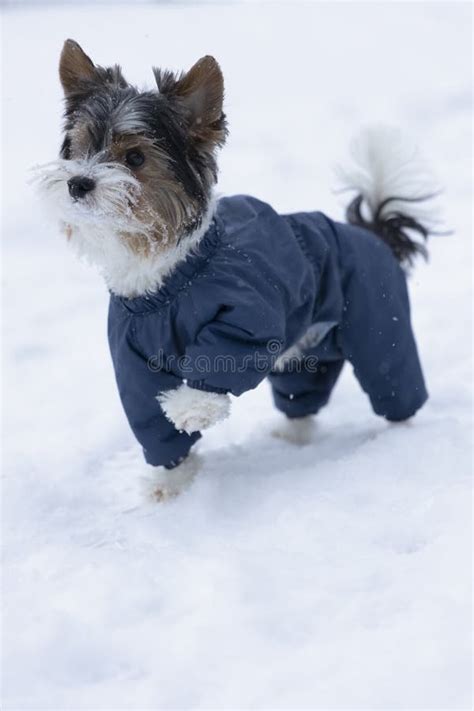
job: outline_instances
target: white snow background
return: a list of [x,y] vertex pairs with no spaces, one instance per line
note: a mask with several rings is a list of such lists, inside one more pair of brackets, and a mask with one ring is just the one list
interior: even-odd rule
[[[471,709],[471,536],[471,132],[470,53],[471,11],[469,3],[286,3],[87,6],[11,6],[3,11],[3,165],[4,391],[8,411],[4,434],[3,527],[3,710],[232,709]],[[315,443],[299,448],[270,435],[278,419],[266,384],[235,401],[231,418],[205,435],[200,445],[204,467],[192,489],[166,506],[145,501],[141,489],[142,458],[120,407],[106,340],[107,292],[98,274],[76,260],[45,215],[27,183],[29,166],[55,159],[60,141],[61,97],[56,65],[64,38],[74,37],[98,64],[120,62],[131,82],[152,85],[151,65],[187,68],[207,52],[219,59],[226,79],[226,106],[231,134],[221,158],[220,192],[254,194],[281,210],[320,209],[341,218],[342,208],[332,192],[331,164],[345,157],[348,138],[365,122],[384,121],[401,126],[420,142],[446,188],[445,202],[453,236],[432,238],[429,265],[419,263],[410,282],[414,323],[431,397],[422,412],[407,426],[391,426],[374,415],[347,365],[329,406],[319,415]]]

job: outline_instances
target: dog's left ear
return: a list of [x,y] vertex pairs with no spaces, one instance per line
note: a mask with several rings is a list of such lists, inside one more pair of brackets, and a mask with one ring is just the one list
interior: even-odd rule
[[218,62],[212,56],[204,56],[194,64],[188,72],[177,77],[170,72],[155,69],[154,72],[160,93],[176,99],[185,110],[187,117],[191,137],[200,142],[223,145],[227,133],[225,116],[223,112],[224,86],[223,76]]

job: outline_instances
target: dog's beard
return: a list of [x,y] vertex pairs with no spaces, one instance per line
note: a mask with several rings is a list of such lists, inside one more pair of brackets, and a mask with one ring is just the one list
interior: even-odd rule
[[[158,217],[150,211],[142,211],[139,219],[135,213],[141,193],[141,186],[134,176],[124,167],[117,163],[103,162],[97,156],[90,159],[70,160],[60,159],[35,169],[34,180],[42,197],[65,229],[73,247],[90,261],[104,267],[110,260],[110,252],[116,250],[144,249],[152,244],[151,235],[157,224]],[[95,183],[95,188],[78,201],[70,197],[67,180],[78,175],[92,179]]]
[[[76,253],[99,268],[112,292],[122,296],[131,297],[153,291],[161,285],[164,279],[198,242],[209,226],[214,208],[214,201],[197,229],[185,240],[178,241],[167,223],[155,211],[140,204],[142,194],[141,185],[125,167],[116,163],[104,163],[95,157],[87,160],[59,160],[36,168],[33,180],[47,206],[60,223]],[[79,175],[90,178],[96,183],[95,189],[78,201],[74,201],[69,194],[68,179]]]

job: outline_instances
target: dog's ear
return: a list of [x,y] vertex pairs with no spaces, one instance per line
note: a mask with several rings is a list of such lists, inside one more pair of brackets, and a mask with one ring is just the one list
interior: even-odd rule
[[84,52],[78,43],[71,39],[67,39],[64,44],[61,54],[59,66],[59,70],[60,80],[66,96],[76,92],[87,82],[94,81],[97,77],[96,68],[91,60]]
[[223,76],[218,62],[212,56],[204,56],[194,64],[189,71],[178,76],[166,70],[154,69],[155,76],[160,93],[176,99],[184,109],[186,114],[191,137],[200,142],[208,143],[223,144],[227,133],[225,116],[223,112],[224,87]]
[[60,79],[67,99],[73,103],[87,95],[99,85],[112,85],[120,87],[127,87],[127,82],[123,76],[120,66],[116,65],[106,68],[94,64],[90,58],[74,40],[68,39],[64,44],[60,59],[59,69]]

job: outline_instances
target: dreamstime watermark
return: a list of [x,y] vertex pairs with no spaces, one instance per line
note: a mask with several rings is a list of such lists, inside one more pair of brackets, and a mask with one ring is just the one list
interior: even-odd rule
[[156,372],[179,372],[183,378],[191,376],[195,379],[201,376],[218,373],[233,374],[243,373],[249,370],[265,375],[270,372],[308,372],[317,373],[320,367],[320,359],[316,356],[306,355],[298,349],[294,348],[284,352],[282,343],[275,339],[270,339],[265,345],[250,352],[239,355],[221,353],[212,355],[199,354],[193,357],[188,355],[166,355],[161,349],[155,354],[149,357],[147,363],[149,370]]

